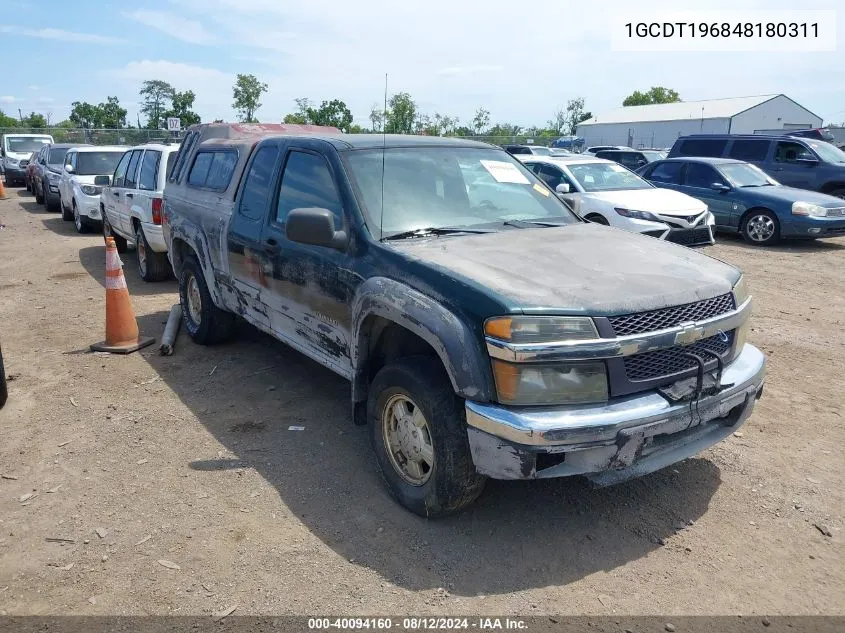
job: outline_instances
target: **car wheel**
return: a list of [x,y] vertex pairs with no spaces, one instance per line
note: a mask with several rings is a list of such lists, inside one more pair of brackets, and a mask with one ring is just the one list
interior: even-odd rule
[[60,210],[60,203],[54,199],[49,196],[49,194],[45,193],[45,204],[47,212],[55,212]]
[[107,216],[104,210],[102,210],[102,219],[103,217],[102,225],[104,238],[113,237],[118,253],[123,254],[128,250],[127,240],[121,236],[114,233],[108,221]]
[[189,256],[183,261],[179,282],[179,293],[185,327],[192,339],[199,344],[208,345],[224,341],[230,337],[234,323],[234,315],[215,306],[208,290],[201,267],[195,257]]
[[741,230],[745,240],[752,244],[759,246],[766,246],[774,244],[778,242],[780,237],[780,231],[778,219],[773,212],[764,209],[762,210],[753,210],[744,219]]
[[161,281],[168,278],[170,274],[170,265],[166,255],[161,253],[155,252],[150,246],[143,231],[142,225],[138,222],[136,226],[135,239],[139,273],[142,279],[147,282]]
[[82,234],[88,232],[87,220],[80,215],[77,205],[75,201],[73,201],[72,206],[72,216],[74,223],[76,229],[78,233]]
[[44,205],[43,183],[40,187],[35,187],[35,199],[37,204]]
[[367,406],[371,442],[383,477],[391,493],[401,505],[418,515],[431,518],[452,514],[471,504],[481,494],[486,478],[477,473],[470,452],[463,407],[441,365],[436,359],[425,357],[408,357],[386,365],[376,375],[370,387]]
[[586,216],[585,217],[586,220],[592,223],[601,224],[599,225],[609,226],[609,222],[605,217],[597,213],[593,213]]
[[30,191],[31,189],[31,185],[29,180],[25,180],[25,187],[26,191]]
[[60,197],[60,208],[62,215],[62,219],[68,221],[75,220],[74,216],[73,209],[67,209],[64,204],[64,202]]

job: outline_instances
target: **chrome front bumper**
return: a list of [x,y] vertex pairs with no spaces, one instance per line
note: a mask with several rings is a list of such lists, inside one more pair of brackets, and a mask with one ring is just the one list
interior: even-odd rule
[[649,473],[696,454],[732,433],[746,421],[762,391],[765,375],[765,357],[756,347],[746,344],[739,356],[724,369],[720,383],[726,386],[714,395],[702,397],[696,401],[671,402],[655,391],[614,399],[604,404],[543,408],[517,408],[466,401],[469,442],[475,466],[480,473],[499,479],[525,479],[577,475],[585,475],[599,485],[608,485]]

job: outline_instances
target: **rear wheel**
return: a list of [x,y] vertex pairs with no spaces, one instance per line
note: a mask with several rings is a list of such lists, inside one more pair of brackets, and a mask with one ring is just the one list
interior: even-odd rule
[[214,304],[204,278],[202,270],[197,260],[192,256],[187,256],[183,262],[179,280],[179,293],[185,327],[192,339],[199,344],[208,345],[224,341],[230,337],[234,323],[234,314],[220,309]]
[[168,260],[166,254],[155,252],[150,246],[146,238],[140,222],[136,224],[135,239],[139,273],[143,280],[149,282],[160,281],[166,279],[170,273],[170,265]]
[[761,210],[753,210],[744,219],[741,230],[745,240],[752,244],[759,246],[768,246],[777,243],[780,237],[779,223],[775,214],[768,210],[763,209]]
[[33,187],[35,195],[35,199],[37,204],[44,204],[44,197],[43,182],[38,187],[33,182]]
[[125,253],[128,247],[126,239],[114,233],[111,227],[105,212],[101,206],[101,214],[103,219],[102,223],[104,239],[109,237],[113,237],[118,253]]
[[585,217],[586,220],[592,223],[601,224],[599,225],[609,226],[608,220],[603,216],[597,213],[593,213],[586,216]]
[[73,209],[68,209],[65,207],[63,199],[60,198],[60,206],[63,220],[70,221],[75,219],[74,216]]
[[378,372],[371,385],[367,404],[370,438],[382,475],[391,493],[401,505],[421,516],[434,518],[454,513],[471,504],[482,492],[486,478],[478,474],[471,457],[462,403],[455,394],[441,364],[435,359],[422,356],[403,358],[387,365]]

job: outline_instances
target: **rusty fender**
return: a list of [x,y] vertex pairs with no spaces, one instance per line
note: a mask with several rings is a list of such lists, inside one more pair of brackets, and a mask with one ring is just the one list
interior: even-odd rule
[[353,369],[352,390],[353,402],[360,402],[366,399],[368,386],[367,367],[372,319],[367,317],[380,317],[404,327],[424,340],[435,350],[445,368],[456,394],[461,397],[478,401],[489,401],[491,381],[486,353],[482,349],[480,343],[466,324],[454,314],[434,299],[400,282],[382,277],[373,277],[364,282],[358,289],[352,305],[352,351],[351,358]]
[[181,270],[182,256],[181,250],[174,247],[177,241],[181,241],[196,257],[202,269],[208,289],[216,306],[222,309],[228,309],[225,305],[211,258],[211,251],[205,231],[193,222],[181,216],[171,216],[168,244],[168,256],[174,271],[178,279]]

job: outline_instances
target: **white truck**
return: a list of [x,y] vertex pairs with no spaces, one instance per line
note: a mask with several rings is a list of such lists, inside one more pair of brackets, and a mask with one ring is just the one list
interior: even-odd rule
[[21,161],[28,161],[33,152],[39,151],[43,145],[54,143],[53,136],[44,134],[12,134],[3,134],[0,146],[0,155],[5,176],[5,185],[9,186],[25,182],[25,171],[26,163],[21,167]]

